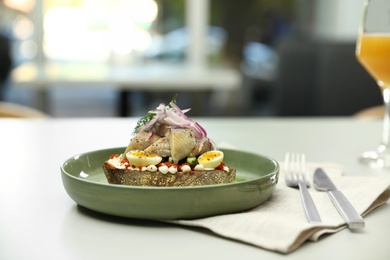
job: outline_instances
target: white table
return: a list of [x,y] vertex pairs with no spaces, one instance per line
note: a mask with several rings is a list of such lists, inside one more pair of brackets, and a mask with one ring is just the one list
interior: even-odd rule
[[[9,119],[0,119],[0,156],[2,164],[0,172],[0,259],[203,259],[284,259],[286,256],[248,245],[219,237],[205,230],[172,225],[149,221],[116,218],[99,214],[77,207],[66,193],[62,185],[59,167],[62,162],[73,155],[92,150],[127,145],[136,118],[113,119],[54,119],[33,121]],[[196,120],[204,126],[217,144],[227,143],[240,149],[260,153],[282,161],[285,151],[306,152],[309,161],[339,163],[345,166],[345,175],[390,175],[390,170],[374,170],[358,164],[356,159],[360,152],[375,147],[380,139],[381,125],[379,121],[361,121],[349,118],[297,119],[217,118],[200,118]],[[366,228],[360,232],[354,233],[347,229],[323,238],[317,243],[306,243],[296,251],[287,255],[288,259],[390,259],[388,244],[390,232],[390,208],[388,203],[366,216]]]
[[122,65],[113,65],[101,63],[81,63],[69,62],[65,63],[53,62],[47,62],[42,66],[32,63],[23,64],[13,70],[10,77],[13,87],[24,89],[31,89],[36,91],[39,95],[41,109],[47,111],[48,103],[47,92],[59,86],[76,89],[77,88],[86,88],[92,90],[110,86],[119,91],[120,97],[118,104],[118,111],[120,116],[127,116],[129,109],[128,98],[132,91],[145,91],[162,92],[167,91],[188,92],[192,92],[195,96],[200,93],[220,91],[230,91],[237,90],[241,84],[241,76],[238,70],[227,68],[212,67],[202,69],[183,64],[170,64],[164,63],[148,62],[126,66]]

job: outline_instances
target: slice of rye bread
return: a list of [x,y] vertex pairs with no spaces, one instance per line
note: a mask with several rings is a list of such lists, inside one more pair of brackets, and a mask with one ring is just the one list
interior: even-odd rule
[[154,172],[142,171],[123,169],[118,169],[106,162],[102,166],[108,182],[111,184],[117,184],[139,186],[155,186],[174,187],[193,186],[219,184],[230,183],[234,181],[236,174],[236,170],[229,167],[229,171],[215,170],[206,170],[183,172],[177,172],[173,174],[170,173],[164,174],[158,171]]

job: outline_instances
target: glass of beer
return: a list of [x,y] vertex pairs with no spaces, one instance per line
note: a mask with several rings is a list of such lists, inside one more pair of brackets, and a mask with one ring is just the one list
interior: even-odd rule
[[390,0],[365,0],[363,10],[363,14],[356,47],[356,56],[359,61],[367,71],[376,81],[383,95],[385,110],[383,122],[383,130],[381,143],[377,148],[371,151],[364,152],[360,158],[360,161],[372,167],[385,168],[390,168],[390,111]]

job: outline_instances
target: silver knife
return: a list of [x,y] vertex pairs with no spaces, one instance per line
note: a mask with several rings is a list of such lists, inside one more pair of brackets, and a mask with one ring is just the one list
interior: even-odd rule
[[360,215],[344,195],[341,191],[339,191],[326,174],[322,168],[317,168],[314,173],[313,179],[315,188],[321,191],[327,191],[328,194],[332,202],[339,212],[340,214],[347,223],[350,229],[359,229],[364,227],[364,221]]

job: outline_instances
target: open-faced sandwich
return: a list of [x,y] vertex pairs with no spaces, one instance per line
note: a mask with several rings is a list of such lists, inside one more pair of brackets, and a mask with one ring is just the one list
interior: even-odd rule
[[235,169],[225,165],[223,152],[218,149],[213,141],[207,137],[206,131],[197,123],[188,118],[185,114],[190,109],[182,110],[176,105],[176,97],[167,105],[161,104],[138,121],[129,144],[123,153],[111,155],[103,165],[104,172],[109,183],[139,186],[191,186],[230,183],[234,181],[236,173]]

